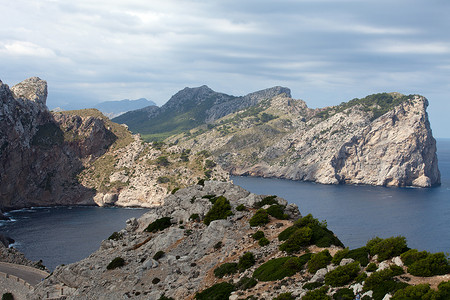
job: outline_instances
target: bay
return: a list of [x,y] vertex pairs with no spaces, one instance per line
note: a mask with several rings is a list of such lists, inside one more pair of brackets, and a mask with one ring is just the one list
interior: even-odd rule
[[326,220],[329,228],[338,236],[345,245],[351,248],[357,248],[365,245],[368,240],[376,236],[384,238],[400,235],[406,237],[410,247],[433,252],[450,252],[450,232],[449,228],[450,218],[450,139],[438,139],[438,161],[441,174],[441,185],[433,188],[394,188],[369,186],[335,185],[327,185],[278,179],[246,177],[231,177],[234,183],[254,193],[279,196],[285,198],[288,202],[297,204],[302,215],[311,214],[320,220]]
[[12,245],[25,254],[27,258],[37,261],[42,259],[45,266],[52,271],[58,265],[76,262],[88,256],[99,248],[101,241],[108,238],[112,232],[122,230],[126,225],[126,220],[133,217],[137,218],[149,210],[145,209],[134,209],[111,207],[102,207],[84,206],[68,207],[48,207],[25,209],[12,211],[7,214],[14,221],[1,222],[0,232],[10,236],[17,242]]

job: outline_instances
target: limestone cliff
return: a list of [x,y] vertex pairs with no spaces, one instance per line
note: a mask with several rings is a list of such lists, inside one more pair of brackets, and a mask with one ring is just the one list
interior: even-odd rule
[[47,83],[36,76],[22,82],[11,88],[0,82],[0,209],[8,209],[35,206],[83,204],[96,205],[145,206],[160,205],[163,198],[174,189],[193,184],[203,178],[214,178],[220,180],[228,180],[227,174],[204,153],[192,155],[189,150],[172,145],[143,143],[138,135],[133,136],[125,127],[112,122],[95,109],[52,113],[46,108]]
[[426,110],[429,101],[422,96],[414,95],[406,96],[395,93],[388,94],[384,93],[353,100],[338,106],[321,109],[309,109],[304,101],[292,99],[284,93],[250,108],[227,116],[210,125],[208,130],[202,127],[193,130],[187,135],[178,135],[168,140],[197,151],[208,147],[222,167],[234,175],[244,175],[282,178],[311,181],[328,184],[364,184],[386,186],[407,186],[428,187],[440,184],[440,174],[438,168],[435,139],[433,138]]

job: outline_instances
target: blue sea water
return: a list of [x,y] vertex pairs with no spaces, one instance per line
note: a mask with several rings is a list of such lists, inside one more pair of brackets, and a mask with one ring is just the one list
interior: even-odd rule
[[438,139],[438,161],[441,174],[442,186],[424,189],[418,188],[396,188],[365,186],[337,185],[324,185],[306,182],[300,182],[278,179],[272,179],[245,177],[232,177],[234,183],[254,193],[280,196],[292,203],[297,203],[303,216],[309,213],[320,220],[326,220],[329,228],[338,236],[345,245],[351,248],[356,248],[365,245],[369,239],[378,236],[383,238],[400,235],[406,237],[410,247],[434,252],[450,252],[450,139]]
[[[435,252],[450,252],[450,140],[440,139],[438,143],[438,156],[442,182],[441,186],[427,189],[409,188],[392,188],[365,186],[326,185],[277,179],[271,179],[244,177],[232,177],[235,183],[254,193],[280,196],[297,205],[303,215],[311,213],[320,220],[326,220],[329,228],[336,233],[345,245],[354,248],[363,246],[370,239],[376,236],[385,237],[402,235],[406,237],[410,247]],[[139,217],[148,210],[142,209],[83,207],[56,207],[52,208],[35,208],[9,212],[14,221],[0,222],[0,233],[5,233],[16,240],[14,247],[25,253],[27,257],[33,260],[42,259],[47,268],[54,269],[57,265],[70,263],[83,259],[99,248],[100,242],[112,233],[125,227],[125,221],[132,217]]]

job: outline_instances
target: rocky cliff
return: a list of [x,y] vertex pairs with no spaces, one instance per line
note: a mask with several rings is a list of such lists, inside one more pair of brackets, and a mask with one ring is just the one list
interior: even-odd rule
[[433,138],[426,110],[429,102],[423,96],[415,95],[406,96],[395,93],[388,94],[384,93],[353,100],[338,106],[321,109],[309,109],[303,100],[294,100],[284,93],[249,108],[227,116],[210,125],[208,129],[200,127],[186,134],[177,135],[168,140],[197,151],[208,147],[222,167],[232,174],[293,179],[311,181],[328,184],[363,184],[387,186],[407,186],[428,187],[440,184],[440,174],[438,168],[435,139]]
[[36,76],[18,84],[10,89],[6,84],[0,83],[0,210],[33,206],[85,204],[98,205],[145,206],[160,205],[163,198],[174,189],[193,184],[203,178],[214,178],[218,180],[228,180],[227,174],[208,157],[207,153],[192,154],[186,149],[161,143],[152,145],[143,143],[139,136],[133,136],[125,127],[112,122],[95,109],[52,113],[46,108],[47,83]]

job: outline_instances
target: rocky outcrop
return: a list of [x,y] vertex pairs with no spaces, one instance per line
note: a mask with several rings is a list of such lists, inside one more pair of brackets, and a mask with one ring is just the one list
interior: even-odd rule
[[199,130],[192,130],[193,137],[179,135],[168,140],[172,141],[178,140],[182,146],[198,151],[208,147],[222,167],[234,175],[244,175],[282,178],[311,181],[327,184],[362,184],[386,186],[407,186],[428,187],[440,184],[440,174],[438,168],[435,139],[433,138],[426,110],[428,103],[426,98],[416,95],[405,96],[394,93],[373,95],[362,99],[356,99],[338,106],[324,109],[309,109],[303,101],[292,99],[285,95],[274,97],[264,105],[253,107],[253,111],[244,111],[230,115],[216,122],[212,129],[203,133]]

